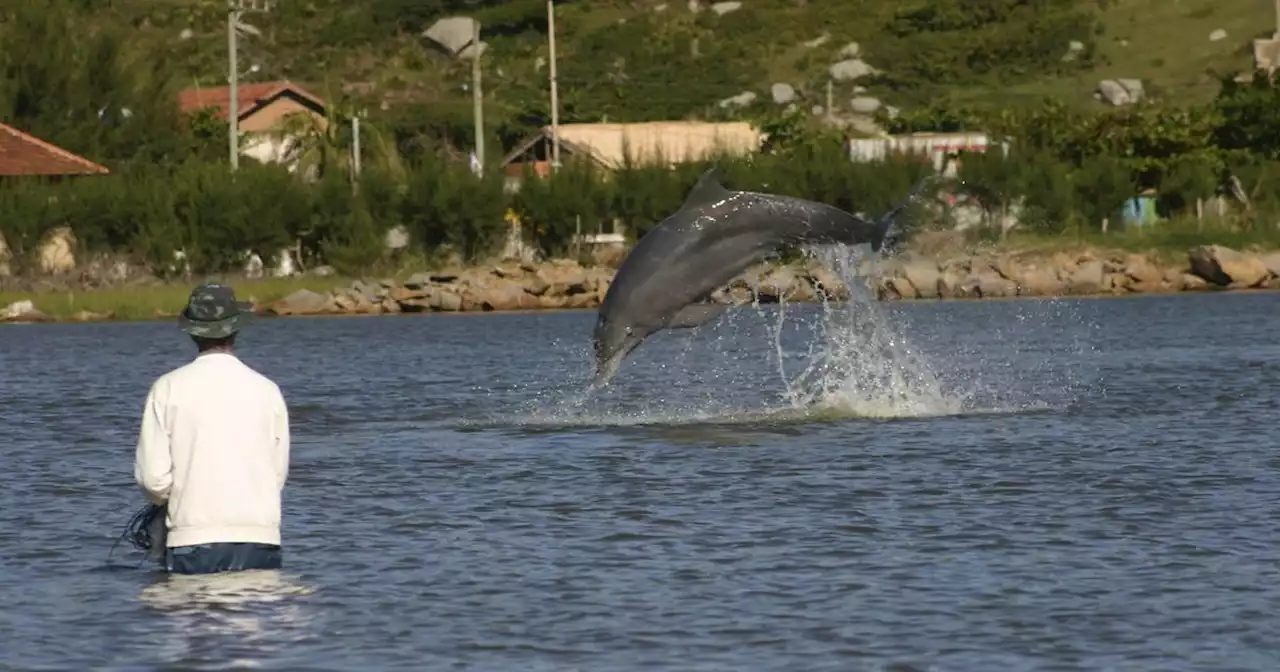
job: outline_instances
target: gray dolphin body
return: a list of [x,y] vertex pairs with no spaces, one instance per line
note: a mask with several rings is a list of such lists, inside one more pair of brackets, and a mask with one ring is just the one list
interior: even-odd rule
[[798,198],[745,191],[731,191],[722,186],[711,169],[704,173],[678,210],[641,238],[619,268],[600,307],[593,337],[596,365],[592,387],[603,385],[613,378],[624,359],[650,335],[663,329],[695,326],[719,315],[726,307],[697,304],[751,266],[790,244],[869,244],[877,252],[892,236],[892,219],[901,207],[874,223],[831,206]]

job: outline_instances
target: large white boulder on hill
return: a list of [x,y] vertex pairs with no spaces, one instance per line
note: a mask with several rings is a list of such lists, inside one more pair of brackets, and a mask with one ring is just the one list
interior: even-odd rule
[[1137,103],[1144,97],[1144,87],[1141,80],[1128,78],[1102,80],[1099,84],[1094,96],[1115,106],[1122,106]]
[[787,83],[773,83],[770,90],[773,101],[778,104],[784,104],[792,102],[796,99],[796,92],[793,86]]
[[750,91],[746,91],[718,102],[721,108],[736,107],[742,107],[750,105],[755,102],[758,97],[756,93]]
[[880,71],[859,58],[853,58],[838,62],[830,66],[829,71],[831,77],[837,81],[844,81],[855,80],[870,75],[876,74]]
[[423,32],[423,36],[437,43],[456,56],[472,41],[477,22],[474,18],[458,16],[439,19],[430,27]]

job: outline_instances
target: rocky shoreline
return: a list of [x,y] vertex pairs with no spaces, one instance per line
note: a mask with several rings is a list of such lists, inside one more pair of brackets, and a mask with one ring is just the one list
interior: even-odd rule
[[907,258],[895,261],[891,269],[875,281],[878,299],[889,300],[941,298],[991,298],[1115,295],[1186,292],[1229,289],[1280,289],[1280,252],[1240,251],[1217,245],[1190,248],[1183,263],[1164,266],[1145,254],[1084,252],[1077,254],[1058,253],[1050,256],[1008,254],[994,257],[962,257],[940,261]]
[[[971,253],[944,259],[926,258],[910,252],[859,270],[879,300],[956,299],[1114,295],[1189,292],[1222,289],[1280,289],[1280,252],[1241,251],[1211,244],[1190,249],[1183,264],[1161,265],[1146,255],[1087,251],[1076,254]],[[259,316],[341,315],[590,309],[600,306],[615,272],[609,267],[584,267],[573,261],[557,260],[540,264],[508,263],[491,267],[417,273],[403,282],[363,280],[326,293],[301,290],[273,302],[254,305]],[[842,300],[848,298],[848,288],[833,272],[815,263],[755,267],[713,294],[711,301],[734,304]],[[0,309],[0,322],[56,322],[29,300]],[[110,320],[113,314],[81,313],[65,321]]]

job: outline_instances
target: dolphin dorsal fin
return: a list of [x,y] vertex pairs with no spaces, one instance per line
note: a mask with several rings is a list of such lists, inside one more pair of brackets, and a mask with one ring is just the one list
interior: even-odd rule
[[731,192],[722,185],[716,176],[716,168],[712,167],[703,174],[687,195],[682,205],[682,209],[688,208],[725,199],[731,196]]

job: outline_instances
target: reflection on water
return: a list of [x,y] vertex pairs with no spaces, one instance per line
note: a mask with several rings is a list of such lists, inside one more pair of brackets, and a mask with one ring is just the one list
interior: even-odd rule
[[315,607],[297,599],[313,594],[316,590],[283,570],[250,570],[206,575],[166,575],[157,571],[157,579],[142,589],[139,601],[160,617],[151,622],[158,647],[155,653],[158,659],[170,663],[198,660],[214,653],[220,659],[228,646],[242,650],[240,656],[226,663],[236,666],[256,666],[257,658],[272,656],[277,648],[305,641],[314,637],[309,628],[315,619]]

